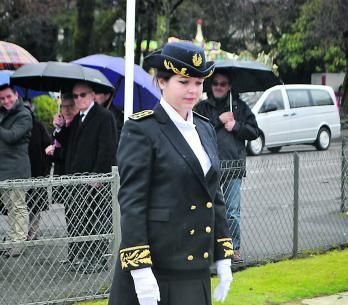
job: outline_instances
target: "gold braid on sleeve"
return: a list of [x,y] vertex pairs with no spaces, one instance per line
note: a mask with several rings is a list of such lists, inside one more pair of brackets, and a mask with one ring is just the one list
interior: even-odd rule
[[144,267],[151,267],[152,263],[149,245],[141,245],[143,246],[138,246],[122,249],[120,251],[120,255],[121,265],[122,269],[134,269]]
[[225,258],[232,258],[233,254],[234,254],[232,240],[231,238],[219,238],[221,239],[217,239],[217,241],[218,245],[223,247],[224,255]]

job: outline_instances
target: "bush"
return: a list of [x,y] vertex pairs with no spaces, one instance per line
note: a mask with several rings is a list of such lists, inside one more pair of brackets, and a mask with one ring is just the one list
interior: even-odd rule
[[58,108],[56,100],[47,95],[44,95],[36,97],[33,99],[33,103],[35,106],[35,111],[34,109],[35,114],[39,121],[40,121],[45,125],[48,130],[52,130],[53,128],[52,122],[54,115],[58,112]]

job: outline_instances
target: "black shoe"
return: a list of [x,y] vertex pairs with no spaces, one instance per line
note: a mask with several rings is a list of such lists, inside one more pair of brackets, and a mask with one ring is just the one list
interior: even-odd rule
[[243,258],[242,258],[239,250],[234,250],[234,253],[232,257],[232,263],[235,264],[240,264],[244,262]]

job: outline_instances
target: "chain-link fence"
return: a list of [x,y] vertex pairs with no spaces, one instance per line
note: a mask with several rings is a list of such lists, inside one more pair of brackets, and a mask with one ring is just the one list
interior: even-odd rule
[[[29,180],[0,182],[3,215],[12,198],[24,198],[29,208],[29,215],[18,219],[30,218],[29,232],[25,239],[14,242],[7,240],[0,242],[0,304],[8,305],[27,304],[68,304],[72,301],[106,297],[111,284],[115,257],[120,239],[119,209],[117,204],[118,176],[115,171],[106,175],[66,176]],[[348,167],[347,158],[339,153],[328,151],[314,154],[277,155],[273,158],[248,158],[246,166],[246,176],[243,162],[223,161],[221,182],[225,193],[226,200],[232,200],[231,181],[243,177],[240,184],[241,194],[240,249],[246,263],[250,263],[293,256],[302,251],[319,248],[327,248],[341,244],[346,244],[348,240],[348,217],[346,213],[348,205]],[[11,214],[16,215],[9,209],[10,216],[0,215],[0,239],[11,234]],[[9,195],[9,191],[18,191],[15,197]]]
[[[231,235],[238,240],[238,232],[240,235],[240,250],[246,263],[293,256],[305,250],[316,249],[326,249],[348,242],[348,165],[346,156],[338,153],[327,151],[314,154],[289,154],[266,160],[255,158],[248,159],[246,169],[235,162],[227,161],[221,161],[222,174],[221,181],[226,202],[231,202],[227,207],[228,223]],[[236,208],[238,200],[236,179],[243,177],[240,181],[240,211]],[[237,226],[239,211],[240,212],[240,233]]]
[[[54,304],[59,303],[70,304],[68,301],[106,297],[112,279],[115,254],[120,240],[119,217],[117,202],[118,176],[116,171],[109,174],[65,176],[37,179],[19,180],[0,182],[0,190],[2,201],[2,207],[0,219],[0,236],[3,241],[0,245],[0,304],[6,305],[25,304]],[[22,210],[15,207],[14,201],[24,199],[29,209],[27,216]],[[21,232],[26,232],[23,238]]]

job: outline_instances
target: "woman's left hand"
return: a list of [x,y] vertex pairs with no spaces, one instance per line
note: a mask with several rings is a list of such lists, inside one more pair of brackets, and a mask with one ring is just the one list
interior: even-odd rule
[[217,286],[214,291],[214,298],[216,301],[220,301],[224,302],[226,298],[230,288],[233,278],[231,268],[231,260],[229,259],[222,259],[224,260],[220,260],[216,261],[217,270],[217,274],[219,278],[219,282]]

